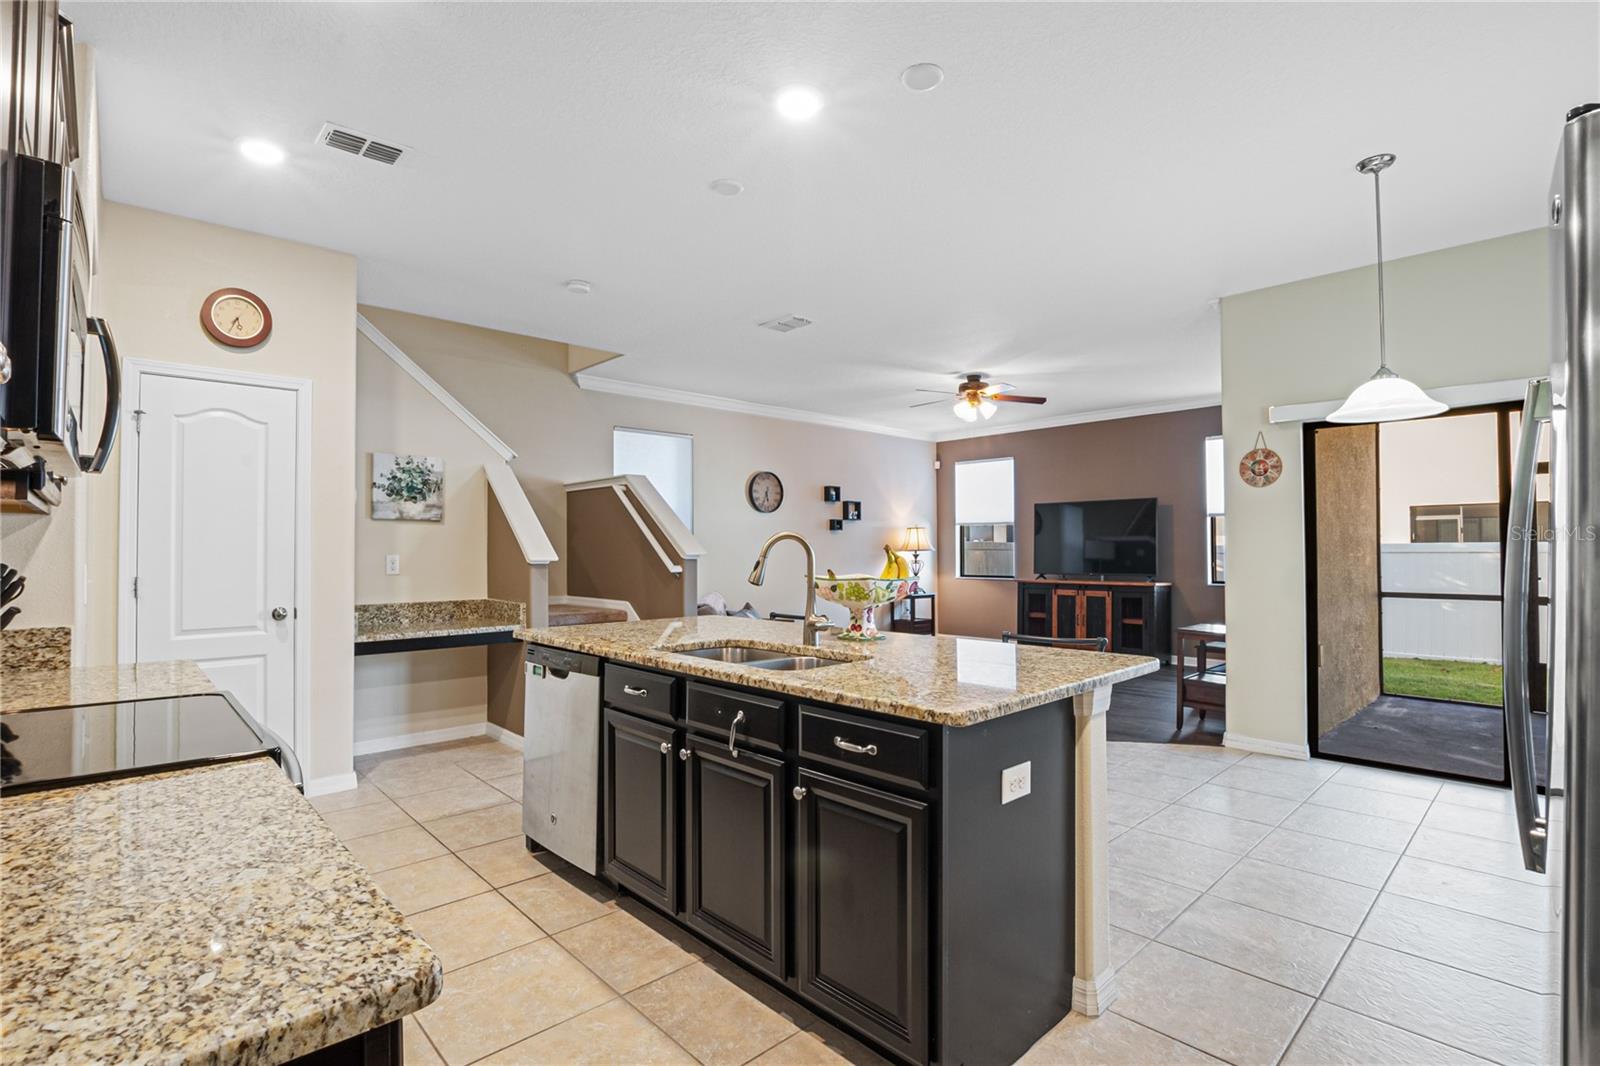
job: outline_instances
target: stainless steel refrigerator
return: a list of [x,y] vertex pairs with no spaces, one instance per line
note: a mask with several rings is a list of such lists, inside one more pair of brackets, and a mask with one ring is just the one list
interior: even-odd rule
[[[1600,104],[1587,104],[1568,113],[1554,170],[1549,206],[1552,301],[1550,378],[1530,383],[1514,468],[1507,541],[1503,628],[1507,743],[1521,847],[1526,868],[1540,872],[1564,856],[1549,849],[1549,835],[1565,833],[1565,884],[1559,891],[1562,916],[1562,1057],[1569,1066],[1600,1063],[1600,720],[1600,518],[1600,237]],[[1535,493],[1541,425],[1551,424],[1556,441],[1549,469],[1553,500],[1554,570],[1550,617],[1556,620],[1549,675],[1551,715],[1562,714],[1566,730],[1565,817],[1551,820],[1548,800],[1537,792],[1536,763],[1549,760],[1556,729],[1544,753],[1536,752],[1530,718],[1529,681],[1538,644],[1530,635],[1537,609]]]

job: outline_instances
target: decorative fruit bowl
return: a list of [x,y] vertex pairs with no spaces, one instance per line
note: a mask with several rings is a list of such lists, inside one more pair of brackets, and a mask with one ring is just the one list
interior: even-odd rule
[[876,607],[901,601],[909,594],[911,581],[900,579],[889,579],[866,575],[830,575],[816,578],[815,584],[818,595],[826,600],[846,607],[851,615],[848,628],[838,633],[838,639],[852,641],[873,641],[885,639],[876,626]]

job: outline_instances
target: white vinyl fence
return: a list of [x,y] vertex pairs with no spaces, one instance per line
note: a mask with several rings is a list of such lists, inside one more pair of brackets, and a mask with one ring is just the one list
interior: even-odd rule
[[[1501,603],[1497,600],[1485,601],[1388,599],[1382,600],[1383,648],[1384,656],[1496,663],[1501,661]],[[1381,548],[1382,588],[1387,592],[1449,593],[1498,595],[1500,588],[1500,555],[1497,544],[1382,544]],[[1549,563],[1548,545],[1539,545],[1539,594],[1546,594]],[[1541,654],[1548,655],[1549,609],[1540,608]]]

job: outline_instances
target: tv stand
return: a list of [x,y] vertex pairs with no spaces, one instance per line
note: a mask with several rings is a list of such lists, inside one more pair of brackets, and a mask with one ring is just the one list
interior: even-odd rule
[[1170,610],[1172,583],[1145,579],[1053,578],[1041,576],[1031,581],[1019,581],[1017,631],[1026,635],[1077,638],[1107,637],[1112,652],[1155,656],[1164,660],[1171,655],[1172,638]]

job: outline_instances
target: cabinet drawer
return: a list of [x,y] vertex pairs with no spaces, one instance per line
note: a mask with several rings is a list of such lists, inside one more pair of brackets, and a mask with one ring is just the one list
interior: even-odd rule
[[745,716],[739,723],[736,735],[736,745],[781,752],[784,741],[784,705],[782,701],[754,696],[692,681],[686,689],[686,718],[692,731],[705,734],[726,744],[731,724],[742,710]]
[[607,662],[604,673],[604,698],[606,703],[615,707],[669,721],[674,717],[674,695],[678,680],[669,676]]
[[900,726],[866,719],[836,711],[802,705],[799,726],[799,752],[802,759],[845,768],[885,781],[917,788],[927,788],[930,782],[930,743],[927,731],[911,726]]

